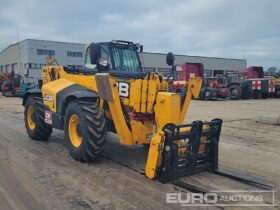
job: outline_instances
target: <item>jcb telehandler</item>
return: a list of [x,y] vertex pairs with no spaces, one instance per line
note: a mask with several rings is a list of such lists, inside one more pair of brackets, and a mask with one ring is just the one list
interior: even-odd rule
[[[149,145],[149,149],[145,172],[147,177],[151,179],[156,177],[164,181],[172,180],[204,170],[209,170],[218,173],[218,146],[222,120],[216,118],[210,122],[196,121],[190,124],[183,124],[186,113],[192,97],[198,97],[202,82],[201,78],[191,78],[184,87],[181,94],[168,92],[168,81],[163,79],[157,73],[142,73],[142,68],[139,53],[144,47],[127,41],[113,41],[104,43],[92,43],[86,48],[85,63],[85,68],[56,66],[50,66],[42,68],[42,75],[41,88],[29,90],[22,99],[25,107],[25,125],[29,137],[34,140],[46,140],[51,134],[53,128],[64,130],[70,153],[74,159],[84,162],[92,161],[101,155],[105,142],[106,132],[113,132],[117,133],[120,143],[128,145]],[[166,58],[168,65],[175,69],[173,53],[169,53]]]

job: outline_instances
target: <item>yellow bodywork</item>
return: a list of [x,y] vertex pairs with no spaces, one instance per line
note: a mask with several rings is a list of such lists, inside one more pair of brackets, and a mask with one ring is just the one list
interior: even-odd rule
[[272,77],[272,78],[274,81],[276,86],[280,86],[280,78]]
[[[78,84],[98,93],[102,105],[105,99],[109,106],[109,111],[106,111],[106,116],[112,119],[114,123],[119,139],[120,143],[128,145],[145,144],[150,144],[149,154],[146,166],[146,175],[151,179],[155,177],[161,158],[161,152],[164,140],[164,133],[162,129],[167,123],[182,124],[184,119],[192,97],[198,96],[202,82],[201,78],[192,78],[189,82],[185,84],[188,88],[183,102],[181,102],[181,98],[179,94],[175,93],[167,92],[168,82],[165,80],[160,81],[158,74],[151,74],[142,79],[133,79],[125,80],[113,77],[108,73],[98,73],[94,75],[75,74],[67,73],[62,66],[43,67],[43,84],[42,91],[44,103],[51,111],[56,112],[56,97],[57,93],[65,88],[74,84]],[[131,118],[130,123],[131,129],[127,124],[122,108],[121,101],[128,113],[136,113],[141,116],[149,114],[150,118],[142,120]],[[117,82],[121,81],[129,83],[130,92],[128,97],[120,97]]]
[[46,84],[42,86],[42,90],[44,103],[51,111],[56,112],[56,97],[57,93],[65,88],[69,87],[69,86],[74,84],[75,83],[67,79],[58,79],[56,80],[55,80],[50,83],[46,83]]

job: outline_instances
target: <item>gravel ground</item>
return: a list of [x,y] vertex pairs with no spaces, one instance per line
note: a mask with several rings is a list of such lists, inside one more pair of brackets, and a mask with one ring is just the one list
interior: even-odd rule
[[[175,209],[186,208],[175,204],[166,204],[166,192],[182,192],[171,184],[163,184],[155,180],[147,180],[144,175],[144,165],[148,150],[142,147],[129,147],[118,144],[116,136],[108,134],[106,150],[103,157],[94,163],[84,164],[75,161],[69,156],[66,144],[63,138],[63,132],[55,131],[50,139],[46,142],[29,141],[24,127],[23,116],[23,109],[20,98],[5,98],[0,95],[0,199],[1,209],[112,209]],[[210,120],[214,118],[220,118],[224,120],[220,143],[220,152],[219,159],[221,168],[237,171],[259,177],[275,187],[279,192],[280,186],[280,126],[256,123],[256,118],[260,115],[278,117],[280,113],[280,99],[269,99],[265,100],[213,101],[192,101],[186,119],[186,123],[195,120]],[[202,173],[185,179],[190,182],[213,189],[233,189],[237,190],[256,189],[240,183],[208,173]],[[276,192],[276,203],[279,203],[279,196]],[[212,205],[211,209],[218,208]]]

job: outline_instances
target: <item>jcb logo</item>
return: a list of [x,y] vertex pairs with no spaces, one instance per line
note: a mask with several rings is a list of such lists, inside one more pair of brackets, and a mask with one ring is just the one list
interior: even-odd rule
[[44,101],[47,101],[52,102],[53,100],[52,96],[49,94],[44,94]]
[[120,96],[123,97],[127,97],[125,98],[129,97],[130,88],[129,83],[121,82],[117,82],[118,91]]

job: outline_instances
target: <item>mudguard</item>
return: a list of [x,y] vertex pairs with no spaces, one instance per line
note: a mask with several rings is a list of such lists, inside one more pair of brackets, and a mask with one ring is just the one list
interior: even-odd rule
[[22,105],[24,106],[27,99],[29,95],[35,95],[41,97],[42,97],[42,93],[41,89],[35,88],[33,89],[31,89],[26,92],[23,96],[21,96],[23,99]]
[[95,100],[100,97],[99,96],[96,92],[77,84],[74,84],[58,92],[56,96],[56,113],[61,116],[64,116],[66,107],[68,103],[75,99],[82,99],[80,98],[89,99],[93,99]]

